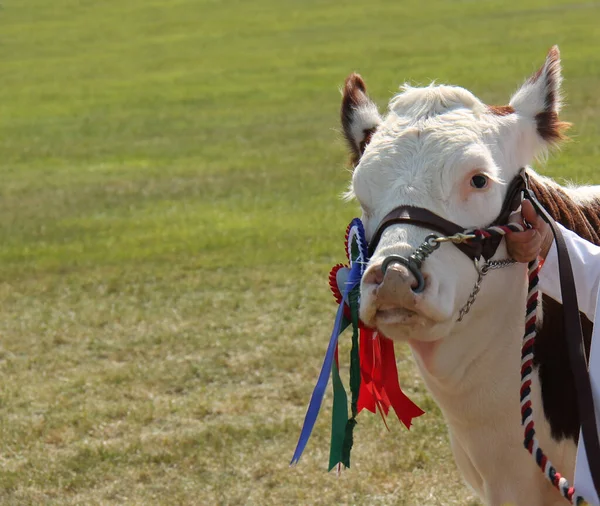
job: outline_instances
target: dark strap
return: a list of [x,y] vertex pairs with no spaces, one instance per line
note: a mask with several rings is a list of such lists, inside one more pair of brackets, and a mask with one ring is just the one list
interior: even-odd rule
[[490,226],[503,225],[507,224],[511,213],[515,211],[520,207],[522,198],[522,192],[529,186],[525,169],[521,169],[517,175],[511,182],[507,190],[501,210],[498,216]]
[[[464,232],[464,228],[439,216],[432,212],[423,208],[411,206],[399,206],[384,217],[375,233],[369,242],[369,257],[372,256],[378,244],[385,229],[394,224],[409,224],[424,227],[448,236]],[[481,243],[474,243],[463,243],[455,245],[471,258],[478,258],[481,254]]]
[[525,191],[525,198],[529,199],[536,210],[550,226],[556,242],[564,317],[564,332],[567,343],[570,362],[575,382],[578,410],[586,452],[592,478],[596,492],[600,495],[600,442],[598,436],[593,397],[586,358],[574,277],[567,247],[563,236],[556,223],[548,213],[537,200],[533,192],[528,187]]
[[[507,190],[501,210],[496,218],[487,228],[494,226],[501,226],[508,223],[510,215],[520,207],[522,198],[523,191],[527,186],[527,182],[525,169],[521,169],[518,174],[511,182]],[[503,238],[502,236],[496,236],[485,239],[481,253],[486,260],[493,257]]]
[[[384,217],[369,243],[369,257],[372,256],[386,228],[395,224],[409,224],[424,227],[448,236],[464,232],[465,228],[447,220],[424,208],[404,205],[394,209]],[[511,213],[519,208],[521,201],[521,195],[526,186],[525,171],[522,169],[509,186],[500,213],[490,226],[506,224]],[[482,256],[487,260],[494,255],[503,237],[487,238],[484,242],[474,242],[455,244],[459,249],[473,260]]]

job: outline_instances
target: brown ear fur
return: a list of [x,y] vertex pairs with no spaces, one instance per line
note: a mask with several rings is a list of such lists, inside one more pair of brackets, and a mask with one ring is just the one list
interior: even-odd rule
[[562,101],[560,91],[562,81],[560,53],[557,46],[553,46],[549,51],[545,61],[541,68],[529,78],[511,99],[510,104],[518,114],[535,120],[537,133],[548,145],[555,145],[566,138],[565,132],[571,124],[559,120],[559,113]]
[[346,78],[343,91],[343,95],[341,107],[341,120],[344,136],[351,151],[351,160],[353,165],[356,165],[367,146],[380,121],[376,106],[369,98],[366,92],[366,86],[361,76],[356,73],[352,73]]
[[565,131],[572,125],[567,122],[560,121],[558,115],[558,109],[557,105],[560,101],[559,90],[561,79],[561,72],[560,53],[557,46],[553,46],[548,53],[545,65],[538,70],[530,79],[534,82],[541,77],[545,69],[545,76],[548,82],[545,91],[544,110],[536,115],[535,119],[536,121],[538,132],[543,139],[551,143],[555,144],[566,139]]

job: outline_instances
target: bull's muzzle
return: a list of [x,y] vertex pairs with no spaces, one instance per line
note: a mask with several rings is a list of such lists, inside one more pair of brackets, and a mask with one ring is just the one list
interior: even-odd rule
[[425,281],[418,264],[412,258],[408,258],[398,255],[390,255],[383,260],[381,268],[385,281],[386,274],[390,266],[397,263],[405,266],[416,281],[416,286],[411,282],[411,289],[413,293],[421,293],[425,287]]

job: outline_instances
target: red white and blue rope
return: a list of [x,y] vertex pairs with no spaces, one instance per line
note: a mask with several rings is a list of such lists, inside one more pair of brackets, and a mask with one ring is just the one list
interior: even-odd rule
[[[531,389],[533,370],[534,348],[536,333],[537,310],[539,297],[538,282],[538,275],[541,265],[537,259],[528,264],[528,288],[525,323],[525,330],[522,347],[520,400],[521,408],[521,423],[524,430],[524,446],[533,457],[545,476],[562,495],[574,505],[581,506],[585,504],[583,497],[577,495],[574,488],[569,483],[554,467],[541,448],[536,436],[531,397]],[[482,239],[523,231],[524,227],[518,224],[509,224],[505,226],[497,226],[473,231],[473,234]]]

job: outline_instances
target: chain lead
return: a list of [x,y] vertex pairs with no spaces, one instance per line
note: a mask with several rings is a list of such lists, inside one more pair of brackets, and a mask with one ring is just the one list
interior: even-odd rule
[[481,284],[483,277],[487,273],[487,269],[484,272],[485,266],[481,269],[477,269],[478,273],[478,278],[475,285],[464,306],[460,309],[459,314],[457,321],[461,322],[464,316],[469,312],[471,307],[475,301],[476,297],[480,290]]
[[478,278],[475,285],[464,306],[460,309],[457,321],[461,322],[465,315],[470,311],[471,307],[475,301],[476,297],[480,290],[483,278],[489,271],[506,267],[507,267],[517,262],[512,259],[505,259],[501,260],[491,261],[485,263],[480,269],[476,260],[475,263],[475,267],[478,273]]

